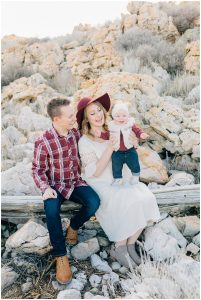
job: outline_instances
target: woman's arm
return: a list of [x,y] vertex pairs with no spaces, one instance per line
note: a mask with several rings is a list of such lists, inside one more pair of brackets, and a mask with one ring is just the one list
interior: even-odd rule
[[103,171],[106,167],[111,157],[113,150],[113,148],[111,142],[108,145],[108,146],[100,158],[96,163],[96,170],[94,174],[92,175],[95,177],[96,177],[100,176]]

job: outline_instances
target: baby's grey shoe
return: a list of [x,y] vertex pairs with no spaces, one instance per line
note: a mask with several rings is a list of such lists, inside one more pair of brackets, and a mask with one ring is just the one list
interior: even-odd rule
[[123,183],[123,179],[121,178],[117,179],[114,179],[114,181],[112,183],[113,186],[121,186]]
[[137,265],[134,261],[133,261],[128,252],[127,245],[124,245],[116,247],[114,243],[111,248],[110,253],[111,258],[115,259],[116,260],[122,265],[128,268],[130,267],[130,264],[133,268],[138,266]]
[[131,184],[134,185],[139,183],[139,176],[137,176],[133,175],[130,181]]

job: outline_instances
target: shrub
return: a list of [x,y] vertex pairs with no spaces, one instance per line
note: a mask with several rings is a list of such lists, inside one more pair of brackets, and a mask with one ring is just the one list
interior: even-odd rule
[[176,26],[180,34],[183,34],[186,30],[194,27],[193,21],[199,16],[199,3],[198,1],[194,2],[191,1],[184,3],[182,5],[176,5],[172,2],[164,2],[160,4],[160,8],[165,12],[166,12],[168,16],[172,16],[174,25]]
[[[185,53],[184,48],[184,44],[180,42],[180,43],[171,44],[164,40],[160,37],[146,29],[141,29],[137,27],[134,27],[121,36],[117,42],[116,45],[117,50],[126,57],[125,61],[127,65],[129,60],[130,61],[139,58],[140,60],[140,66],[143,67],[145,66],[150,68],[153,61],[161,65],[162,68],[172,75],[174,75],[178,72],[182,72],[183,68],[184,57]],[[127,70],[127,66],[125,67]]]
[[53,78],[46,78],[50,86],[59,92],[67,96],[72,96],[78,87],[78,84],[69,69],[65,70],[66,69],[63,69],[57,73]]
[[177,74],[174,79],[168,82],[166,88],[165,86],[161,94],[167,96],[180,97],[185,98],[189,93],[195,86],[199,85],[199,77],[194,75],[190,75],[186,73],[182,74]]
[[20,62],[15,59],[9,61],[9,62],[2,66],[1,75],[1,87],[8,85],[15,80],[20,78],[23,77],[28,77],[34,74],[34,71],[32,70],[28,67],[23,66]]

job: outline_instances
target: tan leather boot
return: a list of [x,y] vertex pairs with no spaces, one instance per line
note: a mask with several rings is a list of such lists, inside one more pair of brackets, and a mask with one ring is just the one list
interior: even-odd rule
[[66,255],[64,256],[56,257],[56,277],[57,281],[61,284],[65,284],[70,283],[72,279],[72,275],[68,259]]
[[73,230],[70,226],[67,228],[67,232],[66,239],[67,243],[72,246],[77,244],[78,238],[78,232],[77,230]]

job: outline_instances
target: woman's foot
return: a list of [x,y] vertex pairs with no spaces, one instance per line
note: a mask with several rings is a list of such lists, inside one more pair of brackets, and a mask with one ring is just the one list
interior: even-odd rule
[[110,255],[113,259],[117,260],[120,264],[128,268],[130,267],[130,263],[132,267],[136,267],[137,265],[132,259],[129,254],[127,249],[127,245],[121,245],[116,247],[115,244],[113,244],[110,251]]
[[127,246],[128,252],[134,262],[138,265],[140,265],[142,261],[135,248],[135,243],[133,244],[127,244]]

